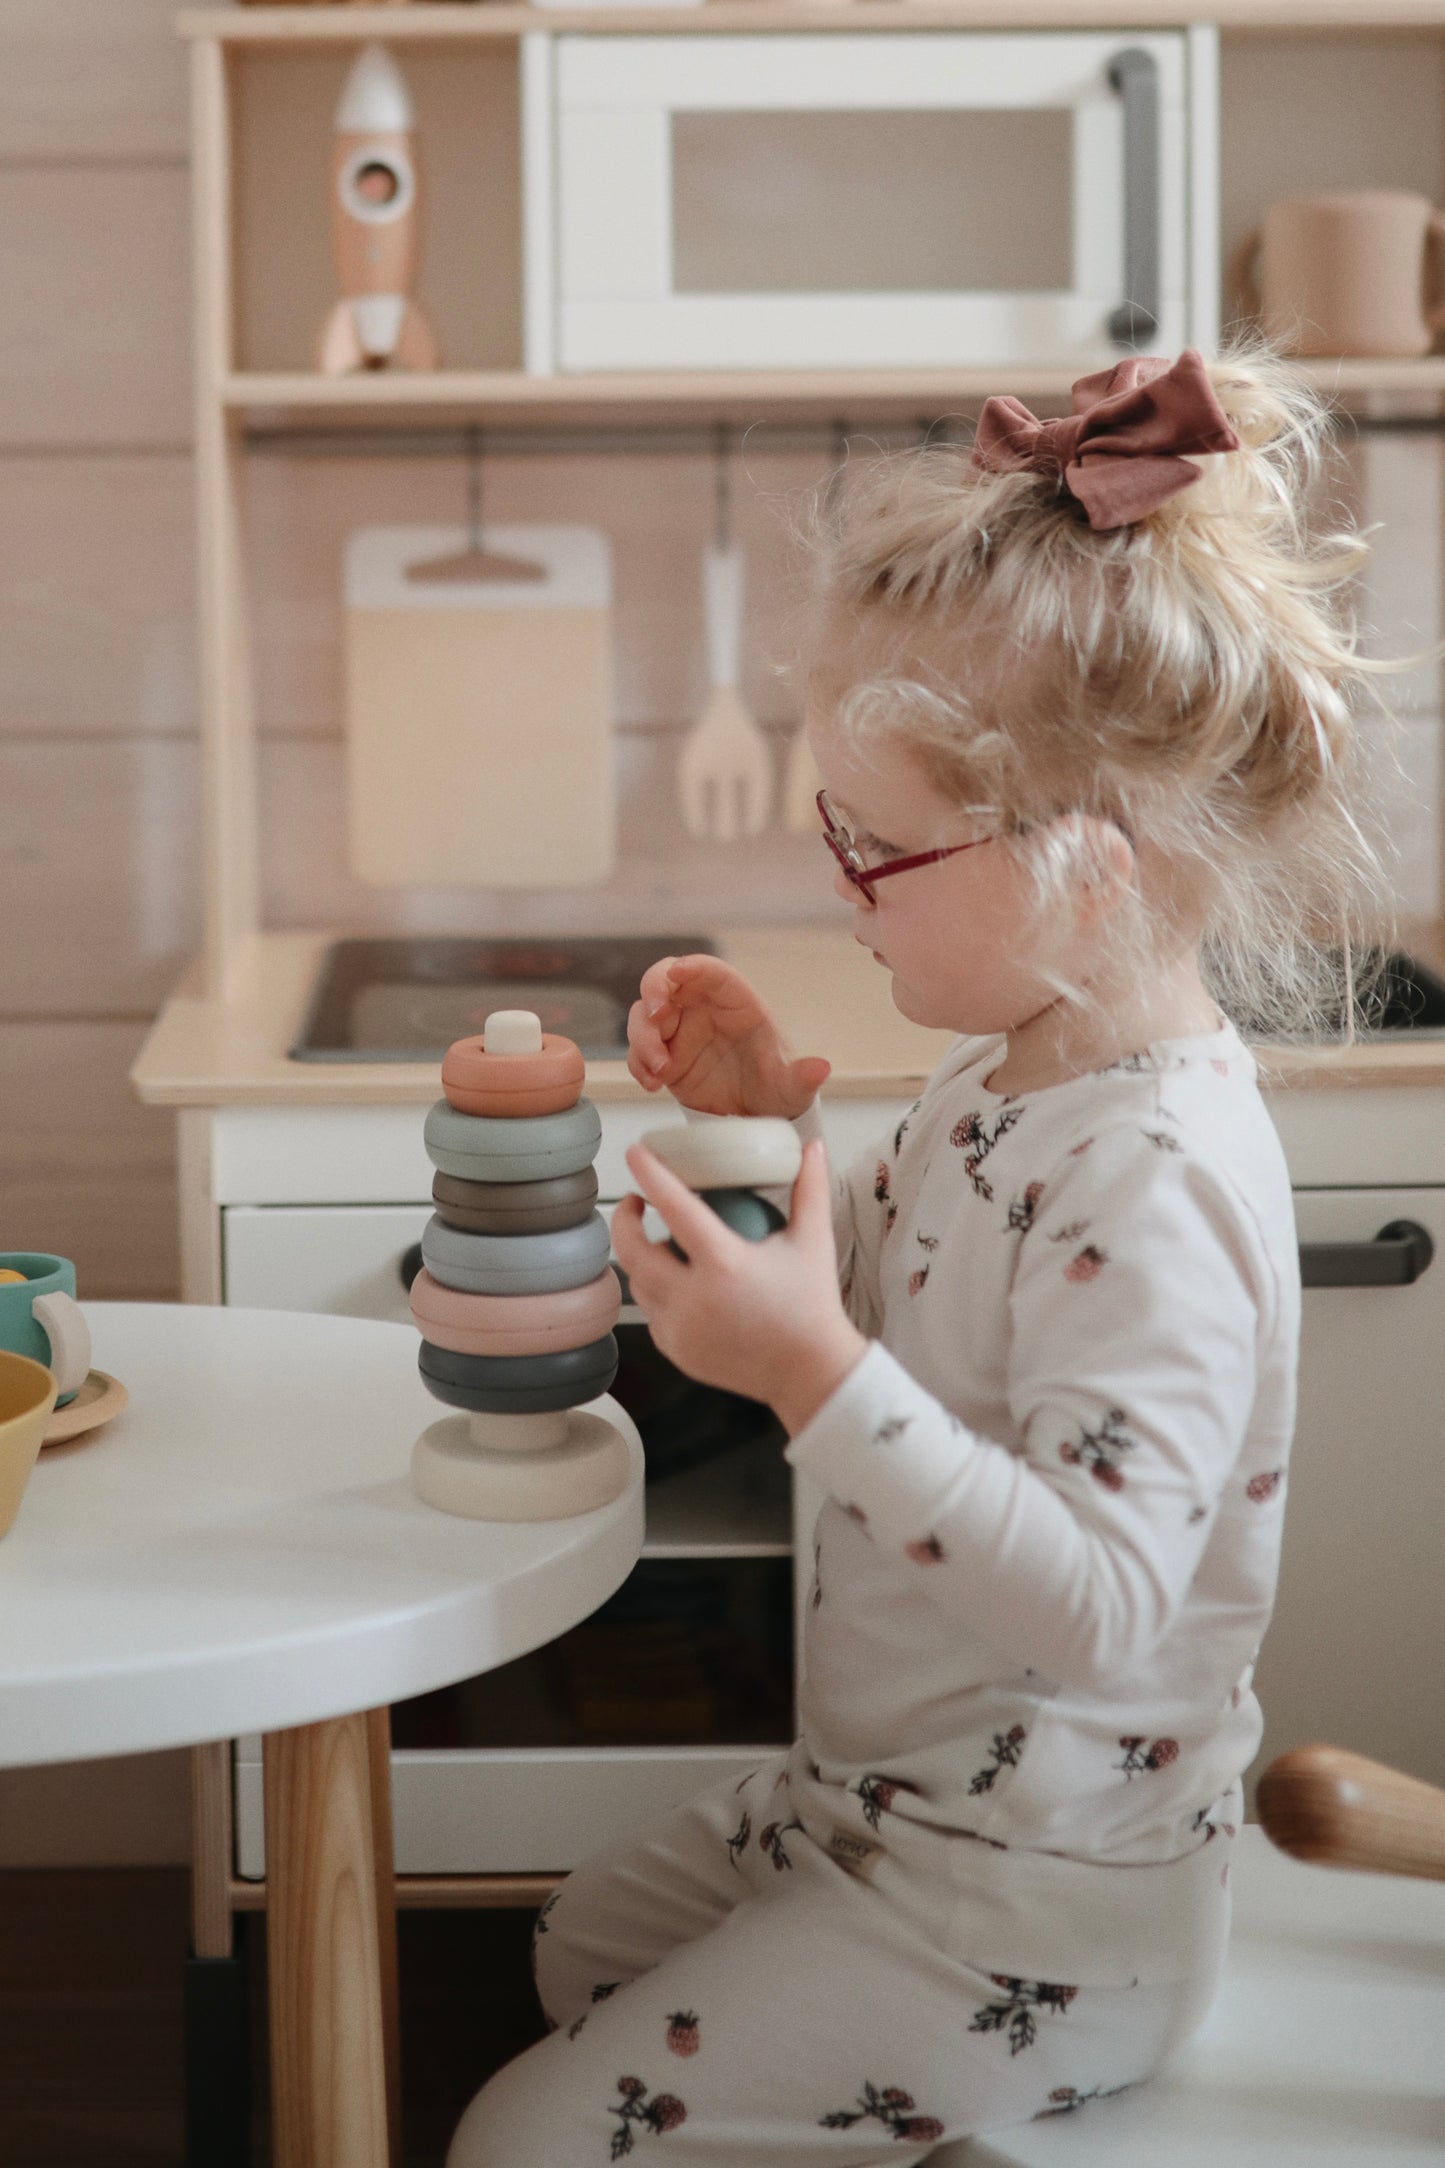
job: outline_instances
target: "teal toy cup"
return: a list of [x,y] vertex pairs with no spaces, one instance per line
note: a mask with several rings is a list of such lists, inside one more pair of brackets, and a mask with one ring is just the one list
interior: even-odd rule
[[0,1253],[0,1349],[36,1361],[51,1371],[58,1383],[57,1407],[69,1403],[89,1373],[91,1353],[90,1333],[76,1299],[76,1273],[72,1261],[44,1253]]

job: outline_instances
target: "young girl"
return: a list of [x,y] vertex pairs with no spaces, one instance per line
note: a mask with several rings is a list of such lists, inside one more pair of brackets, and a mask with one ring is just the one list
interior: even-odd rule
[[[729,1780],[571,1876],[538,1918],[537,1981],[552,2035],[493,2078],[462,2119],[451,2168],[584,2168],[640,2151],[678,2168],[919,2163],[945,2140],[1069,2109],[1147,2078],[1198,2023],[1215,1989],[1227,1931],[1229,1854],[1262,1724],[1250,1677],[1274,1591],[1294,1402],[1300,1280],[1287,1170],[1230,1009],[1253,1030],[1308,1026],[1327,987],[1329,957],[1368,901],[1375,866],[1353,818],[1350,701],[1366,675],[1329,599],[1361,557],[1352,542],[1306,543],[1300,508],[1321,416],[1269,356],[1206,365],[1191,352],[1174,364],[1133,360],[1075,387],[1073,417],[1041,424],[1013,400],[989,401],[973,448],[878,461],[841,497],[823,547],[807,706],[837,887],[906,1017],[959,1034],[907,1116],[829,1192],[814,1100],[828,1063],[792,1057],[752,989],[718,959],[671,958],[647,973],[629,1023],[632,1074],[700,1114],[787,1115],[808,1139],[786,1231],[746,1244],[640,1147],[628,1156],[641,1193],[617,1208],[614,1247],[659,1346],[693,1377],[770,1401],[790,1435],[785,1457],[827,1493],[816,1527],[800,1739],[739,1783]],[[644,1197],[675,1232],[687,1263],[641,1232]]]

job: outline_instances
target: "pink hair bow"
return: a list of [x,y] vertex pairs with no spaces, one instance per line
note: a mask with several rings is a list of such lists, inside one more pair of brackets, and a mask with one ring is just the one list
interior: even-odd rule
[[1083,504],[1092,529],[1104,531],[1135,523],[1199,479],[1199,470],[1183,455],[1237,450],[1241,442],[1222,412],[1199,352],[1188,348],[1172,365],[1161,357],[1132,357],[1073,384],[1071,416],[1041,421],[1013,396],[990,397],[982,409],[972,453],[974,464],[995,472],[1023,470],[1061,475],[1066,488]]

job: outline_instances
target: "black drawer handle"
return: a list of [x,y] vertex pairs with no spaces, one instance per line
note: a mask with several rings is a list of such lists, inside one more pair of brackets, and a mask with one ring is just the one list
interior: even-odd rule
[[1383,1226],[1373,1240],[1299,1244],[1302,1285],[1306,1287],[1357,1287],[1406,1285],[1415,1282],[1428,1268],[1434,1256],[1434,1244],[1428,1231],[1418,1223],[1404,1218]]
[[403,1286],[409,1294],[415,1280],[423,1268],[423,1255],[421,1245],[418,1241],[405,1250],[398,1260],[398,1275]]

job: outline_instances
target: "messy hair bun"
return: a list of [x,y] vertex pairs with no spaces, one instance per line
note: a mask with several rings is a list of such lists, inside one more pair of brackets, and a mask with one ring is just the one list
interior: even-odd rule
[[[984,470],[954,445],[871,459],[842,473],[814,520],[815,614],[810,657],[836,681],[833,720],[856,745],[883,734],[902,738],[942,794],[1000,820],[1037,876],[1040,900],[1060,904],[1069,891],[1068,832],[1042,830],[1059,812],[1075,808],[1119,822],[1141,847],[1155,845],[1196,901],[1212,992],[1241,1026],[1270,1036],[1304,1037],[1339,1019],[1354,948],[1384,935],[1386,885],[1377,851],[1359,823],[1363,753],[1356,717],[1386,667],[1359,655],[1345,592],[1368,552],[1354,532],[1309,533],[1306,511],[1318,478],[1328,414],[1304,381],[1271,351],[1253,342],[1208,365],[1209,382],[1241,448],[1199,458],[1199,480],[1132,525],[1097,532],[1058,472]],[[1157,956],[1166,929],[1144,895],[1134,906],[1132,932],[1142,970]]]

